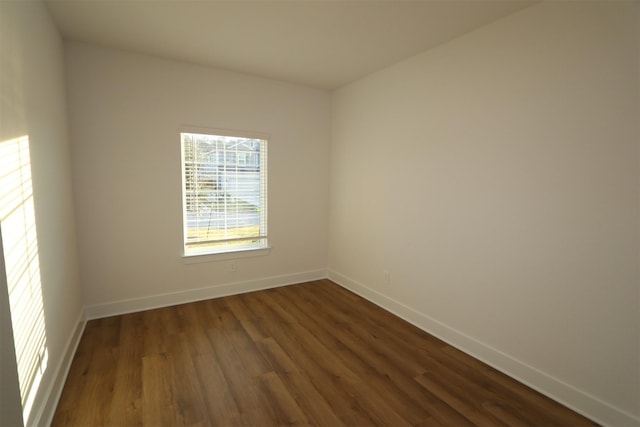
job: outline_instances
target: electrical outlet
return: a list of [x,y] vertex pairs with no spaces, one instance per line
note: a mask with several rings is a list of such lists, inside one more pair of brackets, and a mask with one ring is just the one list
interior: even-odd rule
[[235,260],[231,260],[229,264],[229,267],[230,271],[235,272],[237,271],[237,261]]

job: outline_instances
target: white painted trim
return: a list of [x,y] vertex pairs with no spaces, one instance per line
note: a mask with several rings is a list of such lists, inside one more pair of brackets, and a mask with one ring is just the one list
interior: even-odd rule
[[216,135],[232,137],[238,137],[252,139],[257,139],[267,141],[271,138],[270,134],[266,132],[228,129],[213,127],[190,125],[184,124],[180,126],[180,133],[190,133],[206,135]]
[[101,304],[91,305],[85,308],[88,320],[153,309],[191,302],[267,289],[326,278],[326,270],[309,271],[240,282],[236,282],[184,291],[118,301]]
[[182,257],[184,264],[192,264],[224,261],[254,257],[265,256],[269,255],[272,248],[270,247],[263,248],[256,248],[214,253],[208,253],[184,255]]
[[74,331],[70,336],[66,344],[63,356],[56,367],[51,380],[46,390],[41,396],[45,396],[40,402],[39,407],[35,408],[34,415],[30,418],[34,421],[29,424],[36,426],[47,426],[51,424],[69,372],[72,363],[86,325],[85,315],[85,311],[81,310],[78,317]]
[[446,325],[377,291],[372,289],[333,270],[328,270],[328,278],[343,287],[353,292],[453,346],[575,411],[603,425],[610,426],[640,426],[640,418],[617,408],[575,387],[547,374],[457,330]]

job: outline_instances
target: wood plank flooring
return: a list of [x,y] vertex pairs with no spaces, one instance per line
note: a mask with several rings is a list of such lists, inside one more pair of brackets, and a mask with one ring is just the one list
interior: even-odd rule
[[87,325],[67,379],[52,426],[233,426],[237,425],[266,426],[278,425],[353,426],[383,425],[391,426],[588,426],[592,422],[327,280],[314,282],[90,321]]

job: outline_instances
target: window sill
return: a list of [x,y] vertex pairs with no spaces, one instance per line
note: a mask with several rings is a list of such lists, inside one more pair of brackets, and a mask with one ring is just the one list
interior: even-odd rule
[[244,258],[264,256],[269,255],[271,247],[265,248],[245,249],[234,251],[214,253],[182,255],[184,265],[185,264],[195,264],[200,263],[224,261]]

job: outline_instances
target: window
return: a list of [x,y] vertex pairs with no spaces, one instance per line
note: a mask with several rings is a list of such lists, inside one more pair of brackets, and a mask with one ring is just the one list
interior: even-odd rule
[[213,133],[181,132],[182,157],[184,252],[185,256],[210,254],[267,248],[267,140],[265,136],[236,132],[211,131]]

